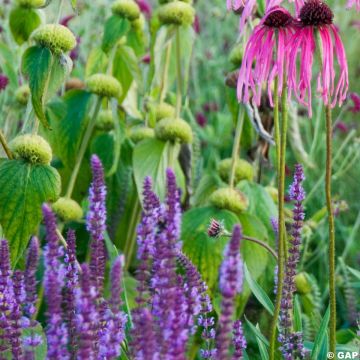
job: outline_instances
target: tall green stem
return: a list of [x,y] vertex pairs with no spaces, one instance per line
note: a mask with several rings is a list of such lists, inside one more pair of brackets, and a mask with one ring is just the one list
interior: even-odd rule
[[100,110],[102,98],[98,96],[93,115],[88,124],[81,144],[75,164],[68,186],[66,194],[67,199],[71,197],[75,184],[80,168],[87,147],[95,126],[98,114]]
[[182,101],[182,83],[181,62],[181,50],[180,31],[178,26],[176,29],[176,36],[175,40],[176,44],[176,61],[177,81],[177,88],[176,107],[176,118],[180,117]]
[[273,112],[274,118],[274,130],[275,140],[276,152],[276,156],[277,174],[281,173],[280,172],[279,170],[280,168],[280,138],[279,117],[279,98],[278,91],[279,89],[278,78],[276,75],[274,82],[274,114]]
[[7,144],[7,142],[4,135],[3,134],[2,130],[0,128],[0,142],[6,154],[9,159],[13,159],[13,156],[10,149],[9,148]]
[[326,167],[325,186],[326,200],[328,215],[329,241],[329,285],[330,307],[330,320],[329,325],[330,329],[330,346],[329,351],[335,354],[336,346],[336,299],[335,276],[335,228],[333,211],[332,207],[331,186],[332,158],[332,117],[331,106],[327,105],[325,110],[326,120]]
[[229,177],[229,187],[234,188],[236,164],[239,156],[240,147],[240,143],[243,126],[245,113],[244,112],[242,107],[239,107],[237,121],[234,140],[232,152],[232,160]]
[[160,102],[161,104],[164,100],[166,95],[167,89],[168,77],[168,73],[170,61],[171,53],[171,43],[170,41],[166,48],[165,59],[165,60],[162,77],[160,95]]
[[[270,347],[269,360],[275,360],[276,335],[278,319],[280,312],[282,294],[284,278],[286,242],[284,204],[285,186],[285,174],[286,152],[286,142],[287,130],[288,114],[287,93],[286,80],[284,80],[282,91],[282,115],[280,139],[279,166],[278,195],[278,207],[279,217],[278,221],[279,225],[278,244],[278,268],[277,291],[274,313],[271,325],[270,342]],[[286,75],[284,75],[284,79],[286,79]]]

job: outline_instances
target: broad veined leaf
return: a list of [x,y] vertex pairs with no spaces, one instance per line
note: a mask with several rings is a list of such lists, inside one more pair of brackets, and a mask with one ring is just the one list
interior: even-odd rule
[[37,325],[30,328],[24,328],[22,331],[22,336],[25,337],[34,336],[39,336],[42,338],[42,342],[39,345],[34,348],[34,358],[38,360],[45,360],[47,356],[47,342],[45,333],[40,323],[37,324]]
[[145,38],[144,33],[143,31],[139,31],[132,28],[127,34],[127,43],[134,51],[137,57],[138,57],[142,56],[145,52]]
[[0,223],[3,229],[5,235],[10,244],[11,258],[14,263],[19,259],[26,247],[30,237],[34,233],[42,218],[41,211],[41,205],[45,202],[50,201],[55,201],[59,196],[61,188],[61,183],[59,174],[53,167],[45,165],[32,165],[21,160],[5,160],[0,165],[0,202],[2,205],[0,208]]
[[71,70],[72,63],[69,57],[63,54],[57,55],[53,55],[50,50],[44,47],[34,46],[27,49],[24,54],[22,60],[22,67],[24,74],[29,77],[29,84],[31,92],[32,104],[36,115],[45,127],[49,127],[44,110],[45,100],[51,97],[55,93]]
[[102,44],[102,49],[106,54],[111,50],[118,40],[127,33],[130,27],[129,21],[126,19],[116,15],[112,15],[105,23],[103,39]]
[[207,228],[212,218],[223,221],[225,227],[230,230],[235,224],[239,222],[235,214],[225,210],[220,210],[213,207],[205,207],[201,208],[194,208],[184,213],[182,223],[182,228],[181,239],[183,242],[183,249],[200,272],[204,280],[211,289],[217,288],[218,282],[218,272],[223,256],[223,252],[225,245],[228,241],[228,237],[210,238],[207,234]]
[[13,36],[17,44],[21,45],[28,40],[31,34],[41,23],[41,19],[37,11],[33,9],[29,8],[19,7],[15,7],[17,8],[12,9],[10,13],[9,20],[10,29]]
[[88,77],[96,73],[100,73],[105,72],[108,61],[108,57],[102,50],[102,49],[96,47],[91,50],[89,55],[87,61],[85,69],[85,76]]
[[[135,181],[140,199],[142,200],[142,195],[143,183],[146,176],[151,176],[154,186],[154,190],[161,200],[165,199],[166,187],[166,170],[169,163],[168,159],[169,147],[173,145],[168,142],[164,142],[156,139],[150,139],[139,142],[133,151],[133,168]],[[177,186],[181,188],[184,194],[185,186],[185,178],[178,163],[176,160],[175,170],[177,182]],[[175,148],[175,152],[179,151]]]
[[106,174],[110,170],[113,164],[115,145],[114,132],[104,133],[97,136],[92,141],[90,149],[92,154],[97,154],[101,160],[104,167]]

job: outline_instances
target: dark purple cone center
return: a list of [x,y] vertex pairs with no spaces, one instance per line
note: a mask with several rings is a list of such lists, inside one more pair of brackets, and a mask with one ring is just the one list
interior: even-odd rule
[[310,0],[300,9],[300,17],[301,23],[305,26],[317,26],[328,25],[332,24],[333,20],[333,13],[328,5],[318,0]]
[[264,25],[275,28],[285,27],[286,26],[291,22],[292,18],[290,14],[281,10],[276,10],[272,12],[265,18]]

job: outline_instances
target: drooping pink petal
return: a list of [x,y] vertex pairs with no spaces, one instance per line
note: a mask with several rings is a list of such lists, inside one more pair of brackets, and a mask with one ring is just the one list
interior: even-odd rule
[[360,0],[348,0],[347,5],[346,7],[349,8],[353,7],[355,4],[356,11],[360,11]]

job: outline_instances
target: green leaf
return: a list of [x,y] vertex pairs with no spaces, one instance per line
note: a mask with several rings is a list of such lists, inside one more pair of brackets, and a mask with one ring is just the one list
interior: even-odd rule
[[[268,352],[266,346],[264,342],[257,337],[256,336],[256,340],[259,348],[260,355],[262,360],[268,360],[269,358]],[[256,328],[256,329],[260,331],[259,325],[257,323]]]
[[12,261],[15,263],[23,253],[31,235],[35,233],[42,217],[41,210],[41,206],[44,202],[56,200],[60,194],[61,186],[60,176],[56,170],[50,166],[44,165],[32,165],[21,160],[6,160],[0,163],[0,203],[4,205],[0,207],[0,223],[3,229],[4,233],[10,244],[11,256]]
[[359,281],[360,279],[360,271],[357,270],[348,266],[347,267],[347,268],[353,276],[354,275]]
[[260,340],[266,347],[269,347],[269,342],[266,338],[261,332],[261,331],[258,326],[256,328],[246,317],[245,315],[245,320],[251,331],[255,337],[255,338]]
[[[136,146],[133,153],[133,168],[136,185],[140,199],[142,199],[142,193],[143,183],[146,176],[151,176],[154,186],[154,190],[161,200],[165,199],[166,187],[166,169],[168,166],[168,159],[169,147],[173,145],[168,142],[164,142],[156,139],[150,139],[139,142]],[[177,181],[177,185],[184,190],[185,188],[185,180],[179,165],[177,161],[175,170]]]
[[100,73],[105,72],[108,61],[108,56],[99,48],[93,48],[90,52],[89,56],[88,57],[85,69],[85,76],[88,77],[96,73]]
[[44,47],[34,46],[27,49],[24,54],[22,60],[22,67],[24,74],[29,77],[29,84],[31,92],[32,104],[36,115],[46,128],[48,128],[49,124],[46,118],[44,110],[45,100],[51,97],[56,92],[71,70],[72,64],[71,59],[67,56],[62,54],[58,55],[53,55],[50,50]]
[[27,337],[36,335],[41,336],[42,340],[42,341],[39,345],[35,347],[34,354],[34,358],[38,360],[45,360],[47,355],[47,342],[45,333],[40,323],[37,324],[37,325],[30,328],[24,328],[22,331],[22,335],[23,337]]
[[77,5],[77,0],[70,0],[70,4],[71,4],[73,10],[76,11]]
[[113,164],[114,155],[115,141],[113,133],[103,133],[94,138],[91,144],[90,150],[92,154],[97,154],[101,160],[104,167],[106,174],[110,170]]
[[128,32],[130,25],[128,20],[119,16],[113,15],[105,23],[103,39],[102,44],[102,49],[106,54],[111,50],[118,40]]
[[260,286],[252,277],[247,267],[246,262],[244,265],[245,278],[253,294],[257,299],[272,316],[274,311],[274,306],[272,302],[265,292]]
[[301,311],[301,307],[298,295],[295,295],[294,300],[294,328],[296,332],[302,332],[302,324]]
[[37,11],[33,9],[21,7],[17,7],[12,9],[9,16],[9,23],[11,32],[17,44],[21,45],[28,40],[31,34],[41,23],[41,19]]
[[210,288],[217,288],[218,284],[218,272],[223,256],[223,252],[225,245],[228,241],[228,237],[210,238],[207,234],[207,228],[212,218],[223,221],[225,227],[231,229],[238,221],[236,215],[228,211],[219,209],[212,207],[204,207],[202,208],[196,208],[189,210],[183,214],[181,238],[183,241],[183,247],[184,251],[201,273],[203,279]]
[[18,86],[17,62],[16,57],[12,50],[4,43],[0,42],[0,61],[2,68],[3,71],[9,79],[10,83],[10,87],[11,85],[15,90]]
[[311,359],[318,359],[318,356],[322,346],[323,346],[323,342],[326,337],[327,331],[327,327],[329,322],[330,316],[330,308],[328,307],[326,312],[322,320],[318,331],[314,342],[311,354]]

